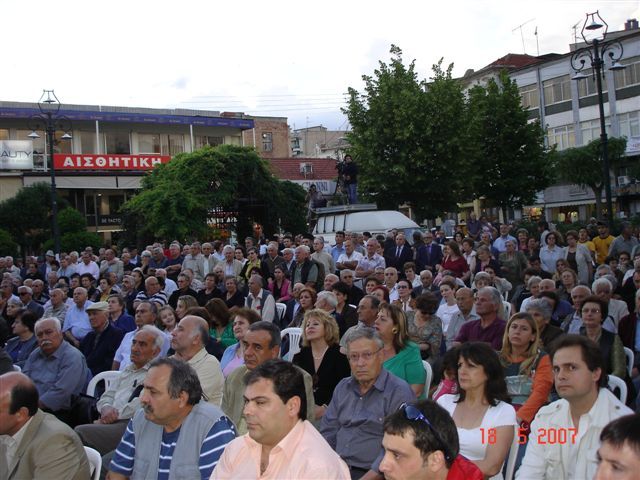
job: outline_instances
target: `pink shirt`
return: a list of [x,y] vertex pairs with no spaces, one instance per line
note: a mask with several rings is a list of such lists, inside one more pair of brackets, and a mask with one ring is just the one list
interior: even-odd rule
[[227,445],[216,467],[213,472],[210,480],[241,479],[288,479],[323,480],[327,479],[346,480],[350,479],[350,474],[347,465],[331,448],[321,435],[310,422],[306,421],[299,421],[293,429],[272,449],[269,455],[269,464],[264,474],[260,476],[260,462],[262,446],[251,438],[248,434],[237,438]]

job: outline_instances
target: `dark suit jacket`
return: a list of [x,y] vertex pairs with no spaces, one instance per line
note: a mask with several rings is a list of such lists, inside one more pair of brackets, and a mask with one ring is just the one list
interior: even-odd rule
[[397,245],[394,245],[386,250],[384,255],[387,268],[388,267],[395,267],[402,276],[404,272],[403,266],[407,262],[413,261],[413,252],[410,246],[406,242],[401,249],[400,256],[396,256],[397,250]]
[[435,266],[441,263],[443,258],[443,252],[441,247],[433,241],[430,245],[424,245],[418,248],[415,261],[418,273],[426,269],[428,264],[429,268],[435,274]]
[[90,479],[90,467],[82,443],[74,431],[55,417],[38,409],[27,428],[24,435],[17,448],[15,457],[10,465],[6,465],[6,454],[4,445],[0,442],[0,456],[3,460],[0,464],[0,478],[10,480],[17,480],[39,478],[48,479],[85,480]]
[[289,300],[285,302],[284,302],[286,306],[285,317],[284,315],[283,325],[288,325],[293,321],[294,313],[294,309],[297,302],[297,300],[293,298]]
[[89,332],[81,342],[79,348],[85,357],[89,368],[94,376],[101,372],[111,370],[115,353],[119,347],[124,336],[124,332],[120,329],[110,324],[109,324],[100,336],[95,347],[94,344],[96,336],[96,331]]

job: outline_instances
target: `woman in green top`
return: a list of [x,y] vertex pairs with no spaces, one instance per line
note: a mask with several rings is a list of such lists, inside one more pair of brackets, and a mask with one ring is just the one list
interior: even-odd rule
[[215,298],[208,301],[205,305],[206,310],[209,312],[211,318],[210,325],[210,335],[220,342],[224,348],[225,348],[238,342],[233,333],[233,324],[230,322],[231,314],[225,302],[219,298]]
[[423,398],[423,393],[426,376],[418,345],[409,340],[406,316],[400,308],[388,303],[381,303],[374,326],[384,343],[383,352],[385,361],[383,365],[386,370],[407,382],[418,397]]

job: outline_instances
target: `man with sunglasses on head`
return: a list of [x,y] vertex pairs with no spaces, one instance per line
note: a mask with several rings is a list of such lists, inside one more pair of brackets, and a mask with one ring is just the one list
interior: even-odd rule
[[384,369],[383,342],[373,328],[363,327],[346,332],[346,352],[351,368],[352,376],[344,379],[336,386],[332,399],[321,421],[320,432],[328,443],[348,465],[352,479],[380,479],[379,466],[384,454],[380,447],[383,433],[382,424],[385,417],[398,409],[401,404],[415,401],[415,395],[407,383]]
[[379,469],[387,480],[483,480],[483,474],[476,465],[459,454],[459,442],[456,425],[446,410],[429,399],[415,404],[403,404],[400,409],[387,417],[384,422],[384,435],[382,443],[385,452]]

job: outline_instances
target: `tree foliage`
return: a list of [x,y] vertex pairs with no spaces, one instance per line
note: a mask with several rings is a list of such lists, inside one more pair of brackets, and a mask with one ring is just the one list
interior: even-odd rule
[[[62,252],[81,251],[90,245],[96,252],[103,243],[101,237],[97,233],[87,231],[87,224],[86,219],[79,211],[72,207],[68,207],[60,211],[58,215],[58,223],[61,234],[60,241],[60,247]],[[53,249],[54,245],[54,240],[50,237],[43,245],[43,250]]]
[[496,79],[491,78],[485,87],[478,85],[470,89],[467,108],[469,155],[473,162],[473,179],[475,196],[490,199],[506,213],[506,208],[520,208],[525,205],[533,203],[537,192],[551,185],[553,168],[544,146],[543,132],[538,122],[529,123],[527,113],[522,107],[517,85],[504,70]]
[[141,191],[121,207],[128,223],[134,218],[141,236],[168,239],[210,238],[212,232],[206,221],[211,217],[213,209],[229,214],[237,218],[237,233],[241,236],[250,234],[252,222],[257,221],[263,224],[266,231],[275,231],[280,225],[280,220],[298,216],[304,219],[304,192],[303,187],[287,185],[274,177],[265,160],[261,159],[253,149],[228,145],[213,148],[209,146],[192,153],[179,154],[169,163],[155,167],[153,171],[143,179]]
[[465,185],[460,176],[455,174],[456,170],[464,170],[467,163],[463,154],[462,133],[464,129],[464,98],[459,83],[451,77],[452,64],[444,71],[439,63],[433,66],[433,77],[430,82],[418,80],[415,70],[415,61],[405,66],[400,48],[392,45],[390,64],[380,62],[373,76],[362,76],[365,83],[364,94],[350,87],[348,106],[344,109],[353,130],[347,135],[352,146],[351,152],[359,167],[359,190],[374,199],[380,208],[394,208],[403,203],[411,204],[420,218],[433,217],[445,210],[455,209]]
[[[39,249],[44,242],[51,237],[51,193],[50,186],[46,183],[37,183],[21,189],[14,197],[7,199],[0,203],[0,224],[22,248],[23,253]],[[57,201],[58,208],[62,209],[69,205],[67,201],[58,196]]]
[[[555,164],[559,177],[564,181],[590,187],[595,196],[596,216],[602,219],[602,195],[605,185],[603,180],[604,176],[603,165],[601,157],[601,142],[599,138],[583,146],[570,148],[555,153]],[[622,162],[625,153],[627,140],[623,138],[608,138],[608,154],[610,165],[613,169]]]
[[18,245],[7,231],[3,229],[0,229],[0,256],[16,256],[18,251]]

